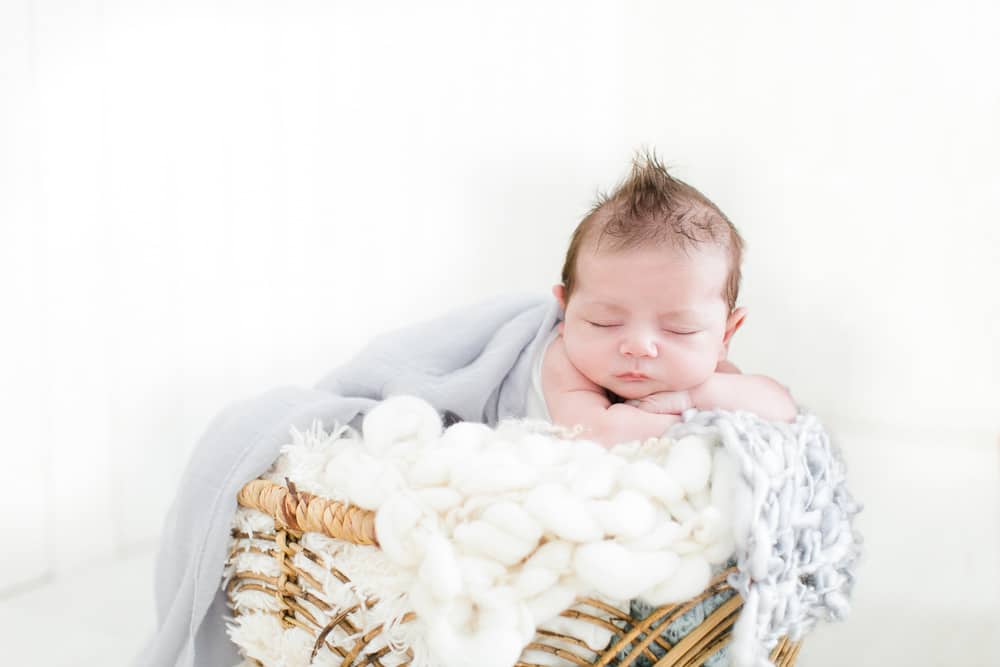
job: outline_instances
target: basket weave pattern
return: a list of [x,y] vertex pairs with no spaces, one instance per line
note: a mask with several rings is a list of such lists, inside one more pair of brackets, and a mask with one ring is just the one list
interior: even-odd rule
[[[280,574],[276,578],[249,571],[236,571],[226,589],[234,614],[233,595],[239,591],[252,590],[272,594],[279,604],[276,614],[284,628],[299,627],[315,638],[312,659],[325,650],[339,659],[342,667],[365,665],[384,666],[380,659],[389,652],[388,647],[369,647],[383,628],[377,627],[362,636],[352,617],[361,605],[337,612],[323,597],[323,586],[312,576],[294,565],[291,558],[300,554],[323,568],[323,559],[298,542],[304,532],[315,532],[357,544],[378,545],[374,529],[374,512],[298,491],[290,481],[287,486],[260,479],[247,483],[238,494],[239,505],[263,512],[275,520],[276,532],[272,535],[253,533],[252,540],[274,543],[265,548],[250,543],[251,535],[234,529],[230,561],[240,552],[253,551],[276,559]],[[615,634],[608,647],[595,653],[579,638],[541,629],[527,648],[550,653],[573,665],[602,667],[617,666],[696,667],[727,645],[743,602],[735,593],[705,617],[704,621],[673,645],[662,634],[665,628],[708,597],[732,590],[725,581],[731,569],[718,574],[702,594],[684,603],[657,607],[641,620],[595,598],[581,598],[560,615],[601,626]],[[800,645],[782,638],[769,656],[777,667],[794,666]],[[328,568],[339,581],[347,583],[349,578],[335,568]],[[325,613],[320,619],[304,603]],[[538,667],[522,659],[516,667]],[[377,598],[364,601],[367,608],[378,604]],[[411,612],[402,619],[405,623],[415,618]],[[344,641],[353,636],[352,644]]]

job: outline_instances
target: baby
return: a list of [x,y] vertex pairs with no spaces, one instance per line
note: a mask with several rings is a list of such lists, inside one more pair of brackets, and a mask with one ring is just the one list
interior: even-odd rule
[[729,343],[746,318],[746,308],[736,308],[743,242],[734,226],[710,200],[687,184],[670,176],[654,155],[636,158],[630,176],[610,196],[602,197],[573,233],[562,273],[562,282],[552,289],[565,314],[540,358],[540,390],[551,422],[565,426],[584,425],[582,436],[609,446],[622,441],[658,437],[680,420],[680,414],[687,408],[745,410],[770,420],[792,421],[798,410],[788,391],[775,380],[761,375],[744,375],[726,359]]

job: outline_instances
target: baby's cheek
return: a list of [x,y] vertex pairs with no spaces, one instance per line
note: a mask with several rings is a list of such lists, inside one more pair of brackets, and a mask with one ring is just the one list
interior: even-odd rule
[[706,353],[698,356],[698,358],[692,362],[693,385],[701,384],[709,378],[715,371],[717,364],[717,355],[710,353]]
[[707,380],[716,367],[713,359],[706,355],[692,351],[684,354],[676,359],[675,372],[676,376],[670,379],[679,384],[681,389],[689,389]]
[[577,367],[592,381],[598,384],[602,384],[606,375],[615,369],[616,360],[609,355],[608,352],[599,345],[591,345],[587,346],[582,346],[578,351],[578,358]]
[[567,357],[572,365],[585,374],[589,375],[589,370],[593,363],[592,359],[593,357],[592,351],[585,341],[573,336],[563,336]]

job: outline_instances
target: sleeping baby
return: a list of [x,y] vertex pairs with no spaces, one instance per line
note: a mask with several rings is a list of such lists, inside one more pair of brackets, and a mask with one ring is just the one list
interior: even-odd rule
[[543,418],[561,426],[583,425],[581,436],[609,446],[623,441],[656,437],[681,420],[680,414],[688,408],[750,411],[767,420],[792,421],[798,410],[787,389],[764,375],[744,375],[726,359],[730,340],[745,320],[746,308],[736,308],[743,242],[734,226],[710,200],[687,184],[670,176],[653,155],[635,159],[630,175],[610,196],[602,197],[574,231],[562,271],[562,282],[552,289],[564,313],[534,363],[533,389],[528,396],[527,417]]

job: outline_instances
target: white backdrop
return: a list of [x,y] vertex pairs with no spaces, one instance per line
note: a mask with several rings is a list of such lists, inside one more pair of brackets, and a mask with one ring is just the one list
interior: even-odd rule
[[569,234],[596,194],[622,177],[633,149],[648,145],[729,213],[748,241],[743,298],[751,314],[732,351],[746,371],[773,374],[836,429],[934,437],[943,455],[956,437],[995,446],[1000,428],[1000,168],[1000,82],[992,71],[1000,56],[1000,9],[988,2],[704,3],[525,1],[495,3],[163,2],[24,0],[0,4],[0,296],[6,315],[0,339],[0,390],[6,427],[2,448],[9,501],[0,512],[8,539],[0,553],[0,591],[153,543],[189,451],[208,422],[225,404],[280,384],[312,384],[376,333],[502,292],[547,289],[556,281]]

